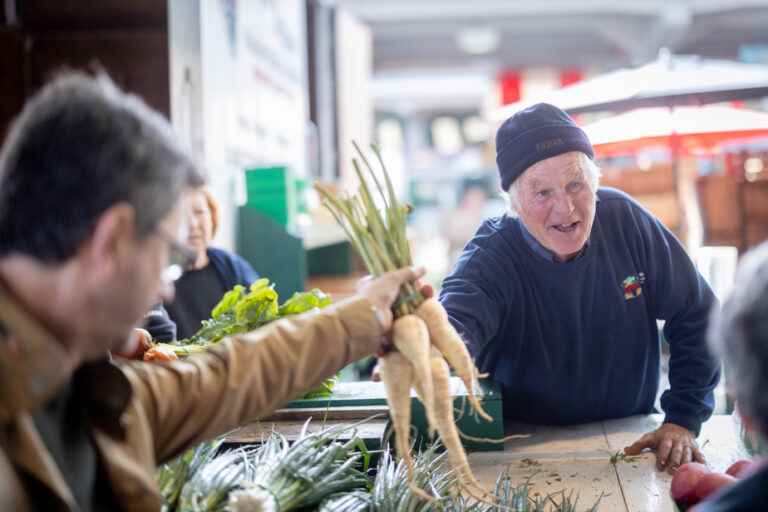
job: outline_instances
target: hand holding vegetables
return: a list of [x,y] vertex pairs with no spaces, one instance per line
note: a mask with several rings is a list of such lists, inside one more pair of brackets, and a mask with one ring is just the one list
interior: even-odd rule
[[377,316],[384,332],[389,331],[392,326],[393,316],[391,308],[398,297],[401,286],[407,283],[412,283],[425,275],[426,271],[423,267],[416,268],[406,267],[384,274],[377,278],[373,278],[361,280],[357,291],[358,295],[367,298],[371,303],[377,312]]
[[124,346],[114,355],[129,359],[142,359],[144,354],[153,344],[151,334],[146,330],[142,328],[134,328],[129,335]]
[[[464,343],[449,321],[446,312],[436,299],[423,296],[418,286],[411,282],[419,274],[402,274],[398,292],[385,296],[370,295],[371,301],[387,308],[392,302],[391,311],[380,315],[383,327],[392,324],[392,340],[395,350],[382,355],[378,361],[395,432],[397,452],[408,466],[409,476],[413,473],[409,451],[410,411],[410,389],[414,387],[425,408],[430,430],[438,430],[445,447],[460,488],[476,498],[483,499],[487,494],[479,485],[470,469],[454,422],[453,402],[448,383],[450,364],[465,383],[472,407],[483,418],[491,420],[474,394],[478,373]],[[379,178],[360,148],[355,143],[355,148],[368,173],[365,177],[357,158],[352,162],[360,184],[357,194],[340,196],[320,184],[315,185],[329,211],[344,230],[352,245],[360,255],[370,273],[381,280],[406,270],[396,270],[413,265],[406,230],[406,216],[411,208],[400,204],[377,147],[372,147],[382,170],[383,182]],[[366,178],[374,184],[369,187]]]
[[626,455],[636,455],[645,449],[650,449],[656,451],[657,461],[657,467],[661,470],[666,469],[671,474],[681,465],[693,461],[705,464],[705,460],[696,443],[694,434],[684,427],[671,423],[665,423],[654,431],[646,434],[637,441],[623,450]]

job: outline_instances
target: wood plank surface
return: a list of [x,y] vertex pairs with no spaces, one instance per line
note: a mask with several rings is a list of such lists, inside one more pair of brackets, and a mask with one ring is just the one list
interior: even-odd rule
[[[469,454],[470,465],[483,488],[491,489],[500,473],[508,468],[515,483],[520,484],[530,478],[532,496],[544,496],[563,491],[579,497],[579,510],[586,510],[600,498],[599,510],[623,512],[626,508],[617,474],[610,460],[609,445],[601,422],[569,426],[540,426],[507,422],[504,434],[526,436],[506,441],[503,452],[479,452]],[[557,501],[561,498],[552,496]]]
[[505,422],[505,435],[519,435],[528,437],[512,439],[505,444],[505,453],[513,454],[519,457],[558,455],[568,454],[577,458],[584,457],[606,457],[610,455],[610,447],[606,438],[602,422],[597,422],[578,425],[564,426],[549,426],[533,425],[511,422]]
[[[567,427],[535,426],[512,423],[505,425],[506,434],[528,434],[525,438],[513,439],[506,443],[503,452],[479,452],[469,454],[470,465],[483,487],[490,489],[501,472],[509,467],[515,482],[522,483],[530,477],[534,492],[545,495],[564,489],[580,494],[579,509],[587,509],[603,493],[598,511],[673,512],[677,509],[669,493],[672,476],[656,469],[655,454],[648,452],[613,464],[610,460],[611,455],[637,440],[640,436],[658,427],[663,421],[663,415],[647,415]],[[747,457],[730,416],[716,415],[703,425],[699,443],[710,467],[716,471],[724,471],[734,460]]]
[[[577,510],[586,510],[600,498],[599,511],[672,512],[676,509],[669,493],[671,476],[655,468],[655,454],[649,452],[615,463],[610,462],[611,455],[638,439],[641,435],[658,427],[663,420],[663,415],[649,415],[564,427],[536,426],[514,423],[505,424],[505,434],[524,436],[506,441],[503,451],[470,453],[468,457],[472,468],[481,485],[488,490],[492,489],[499,475],[506,469],[511,473],[513,483],[521,484],[530,479],[532,496],[554,495],[564,491],[579,497]],[[256,443],[274,429],[292,439],[299,435],[308,414],[316,418],[310,424],[310,431],[354,423],[361,412],[352,406],[339,411],[342,419],[321,419],[327,409],[281,411],[276,414],[283,421],[264,421],[252,423],[229,435],[227,441],[235,443]],[[735,460],[746,456],[730,416],[715,416],[703,425],[699,442],[712,470],[722,471]],[[358,426],[358,435],[365,439],[380,439],[386,427],[386,417],[366,422]]]
[[[654,453],[645,453],[631,460],[617,463],[616,468],[629,511],[636,512],[676,511],[675,506],[670,494],[670,488],[672,476],[656,469],[656,459]],[[698,441],[709,466],[715,471],[723,472],[733,462],[741,458],[749,458],[738,439],[738,437],[730,415],[715,415],[703,425]],[[606,422],[606,436],[611,447],[614,452],[633,442],[643,434],[660,426],[663,421],[663,415],[640,416]]]
[[[547,496],[564,491],[568,495],[571,491],[574,499],[578,496],[578,510],[586,510],[600,499],[598,510],[611,511],[622,511],[626,509],[617,476],[611,464],[604,459],[552,458],[527,458],[511,459],[502,464],[497,461],[479,456],[485,454],[475,453],[469,455],[471,467],[482,487],[488,490],[493,489],[496,480],[501,472],[508,468],[514,482],[519,485],[530,479],[531,489],[530,496]],[[560,501],[560,496],[553,496],[556,502]]]

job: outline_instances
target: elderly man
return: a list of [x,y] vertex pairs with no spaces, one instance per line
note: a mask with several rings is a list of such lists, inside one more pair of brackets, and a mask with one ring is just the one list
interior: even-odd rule
[[444,280],[441,299],[453,324],[464,337],[481,371],[486,372],[502,387],[506,418],[541,424],[572,424],[653,412],[659,382],[660,352],[657,319],[666,320],[664,331],[671,347],[670,388],[663,395],[660,403],[666,414],[664,424],[628,449],[631,454],[646,448],[656,449],[659,467],[673,468],[691,459],[702,460],[694,439],[713,409],[713,390],[719,379],[718,363],[707,352],[705,340],[708,313],[716,299],[675,237],[645,209],[620,191],[598,188],[599,170],[592,161],[593,150],[587,136],[564,112],[549,104],[538,104],[515,114],[500,127],[496,139],[498,164],[502,186],[509,196],[510,214],[486,221],[467,245],[451,275]]
[[[711,346],[723,359],[727,374],[734,377],[727,382],[738,402],[740,411],[745,420],[764,440],[768,439],[768,400],[765,393],[768,388],[768,243],[764,243],[744,257],[740,265],[733,291],[723,305],[721,315],[715,317],[709,336]],[[695,508],[696,512],[763,512],[768,510],[768,465],[763,463],[762,467],[750,476],[730,487],[711,501],[700,504]]]
[[363,284],[357,296],[319,312],[273,323],[264,329],[226,340],[207,354],[167,364],[133,362],[116,365],[107,360],[108,351],[119,347],[153,302],[173,295],[171,264],[182,264],[185,254],[180,226],[183,215],[179,198],[187,186],[202,183],[189,157],[177,147],[168,123],[136,98],[122,93],[104,77],[96,80],[74,75],[58,79],[34,97],[16,121],[0,155],[0,446],[0,509],[21,511],[160,510],[161,500],[153,476],[157,464],[200,442],[272,411],[282,402],[301,394],[350,362],[379,350],[382,333],[392,325],[391,305],[401,284],[422,274],[406,268]]

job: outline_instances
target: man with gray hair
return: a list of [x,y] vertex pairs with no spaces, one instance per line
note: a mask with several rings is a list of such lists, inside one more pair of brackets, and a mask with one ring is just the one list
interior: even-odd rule
[[[768,243],[764,243],[746,254],[740,263],[731,295],[724,301],[721,313],[714,316],[709,335],[710,346],[723,360],[725,368],[729,390],[736,397],[740,413],[748,425],[765,441],[768,437],[768,340]],[[703,502],[695,508],[696,512],[763,512],[768,510],[768,465],[763,464],[755,473],[725,490],[711,501]]]
[[209,352],[167,364],[135,362],[111,363],[107,352],[119,349],[152,304],[173,297],[173,281],[190,256],[183,245],[181,193],[202,179],[189,157],[179,148],[167,122],[134,96],[123,93],[105,77],[92,79],[76,74],[59,78],[31,99],[15,122],[0,154],[0,509],[20,511],[159,511],[163,502],[153,479],[157,465],[204,441],[271,412],[283,402],[305,392],[352,361],[375,353],[392,322],[391,306],[402,284],[422,276],[423,270],[401,269],[362,284],[356,296],[315,313],[278,321],[262,329],[226,339]]
[[716,298],[677,240],[653,215],[621,191],[598,188],[599,170],[593,162],[593,149],[585,133],[560,108],[540,103],[515,114],[499,128],[496,139],[497,159],[503,189],[508,195],[511,213],[484,222],[464,250],[451,274],[444,281],[440,298],[457,330],[462,334],[481,371],[487,372],[502,387],[505,417],[537,424],[574,424],[653,412],[660,377],[660,344],[656,320],[666,320],[664,332],[670,346],[670,388],[661,396],[661,406],[666,414],[663,425],[626,449],[628,454],[655,448],[659,467],[672,470],[686,461],[703,460],[694,439],[714,408],[713,390],[719,379],[719,366],[707,351],[705,337],[708,314]]

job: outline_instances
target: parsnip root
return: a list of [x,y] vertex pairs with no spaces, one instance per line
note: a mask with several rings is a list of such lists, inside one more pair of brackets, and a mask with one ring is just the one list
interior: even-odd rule
[[417,309],[415,313],[426,324],[431,342],[441,353],[465,385],[472,408],[486,421],[494,420],[483,408],[474,392],[478,371],[475,366],[465,344],[449,320],[446,311],[436,298],[428,298]]
[[479,499],[486,497],[488,493],[482,488],[472,473],[469,463],[454,422],[453,405],[453,398],[450,392],[450,375],[448,366],[440,353],[434,348],[430,361],[435,397],[435,406],[436,426],[447,452],[449,461],[463,490],[473,497]]
[[384,383],[387,402],[389,406],[389,413],[394,427],[396,439],[396,449],[398,456],[405,460],[410,478],[413,470],[413,461],[411,455],[410,446],[411,403],[410,392],[414,379],[413,365],[401,352],[393,351],[379,358],[379,370]]
[[395,346],[412,364],[414,381],[420,384],[422,392],[420,398],[424,406],[431,433],[435,425],[434,410],[434,395],[429,363],[431,346],[429,332],[423,320],[415,315],[405,315],[394,321],[392,338]]

